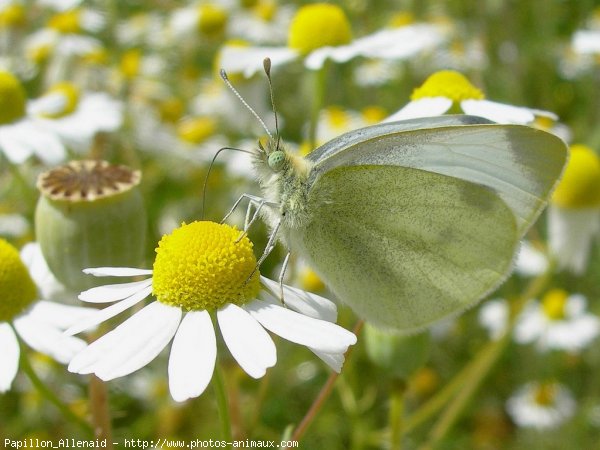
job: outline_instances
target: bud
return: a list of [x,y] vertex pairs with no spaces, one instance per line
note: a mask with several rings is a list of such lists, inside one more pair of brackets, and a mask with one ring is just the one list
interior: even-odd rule
[[37,239],[49,267],[59,281],[72,290],[83,290],[94,286],[96,279],[82,273],[83,268],[108,266],[129,267],[139,267],[143,262],[146,233],[146,213],[138,186],[141,178],[140,173],[124,166],[111,165],[104,161],[74,161],[41,174],[38,179],[37,186],[41,193],[35,212],[35,226]]

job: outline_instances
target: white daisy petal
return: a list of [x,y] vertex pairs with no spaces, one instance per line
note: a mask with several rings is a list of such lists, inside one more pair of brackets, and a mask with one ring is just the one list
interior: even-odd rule
[[169,387],[172,398],[176,401],[181,402],[191,398],[198,397],[206,388],[212,377],[215,365],[217,352],[216,339],[212,321],[208,312],[204,311],[187,313],[180,324],[172,345],[169,360],[168,369]]
[[69,366],[69,371],[82,374],[94,373],[100,378],[105,381],[129,374],[143,367],[155,358],[164,348],[172,338],[176,331],[180,321],[182,312],[179,308],[170,307],[159,302],[153,302],[135,314],[112,331],[97,340],[73,358]]
[[93,275],[98,277],[107,276],[128,277],[135,276],[152,275],[152,269],[125,268],[121,267],[99,267],[97,268],[88,268],[83,270],[84,273]]
[[465,113],[485,118],[493,121],[499,123],[527,124],[533,122],[535,118],[534,114],[530,109],[486,100],[462,100],[461,107]]
[[73,335],[94,327],[103,322],[119,314],[147,297],[151,294],[152,289],[151,285],[133,295],[132,296],[101,310],[98,310],[95,314],[90,316],[69,328],[65,332],[64,334]]
[[[284,284],[284,301],[287,306],[300,313],[307,316],[331,322],[337,321],[337,307],[333,302],[323,297]],[[280,294],[280,287],[278,282],[269,279],[261,275],[261,282],[276,300]]]
[[332,369],[336,372],[340,374],[344,361],[345,361],[345,357],[343,353],[328,353],[322,352],[316,349],[309,347],[309,349]]
[[398,111],[385,119],[383,122],[391,122],[413,118],[437,116],[443,114],[449,110],[452,105],[452,100],[445,97],[427,97],[416,100],[410,102]]
[[522,276],[535,276],[543,274],[547,270],[548,264],[548,260],[544,254],[529,243],[529,242],[524,241],[521,246],[515,265],[515,271]]
[[11,327],[6,323],[0,323],[0,348],[2,349],[0,352],[0,394],[9,390],[18,370],[20,350],[18,341]]
[[247,311],[267,329],[289,341],[310,347],[326,353],[345,353],[349,345],[356,344],[356,335],[335,324],[322,320],[311,318],[279,306],[257,300],[243,306]]
[[224,46],[220,53],[220,63],[222,68],[229,73],[243,73],[246,78],[250,78],[254,74],[263,70],[263,62],[264,58],[269,57],[272,67],[276,67],[298,58],[298,53],[291,49],[283,47],[253,47],[231,46]]
[[27,316],[32,318],[39,322],[45,323],[62,330],[69,328],[78,322],[84,320],[97,314],[98,310],[90,308],[67,305],[46,301],[39,301],[28,311]]
[[67,336],[58,329],[46,323],[37,320],[28,316],[23,316],[14,320],[14,326],[20,337],[32,348],[51,357],[57,361],[64,364],[68,363],[76,354],[85,348],[86,342],[78,338]]
[[92,303],[106,303],[124,299],[136,293],[142,289],[152,285],[152,278],[150,278],[145,280],[127,283],[114,284],[101,286],[89,289],[80,293],[78,297],[80,300]]
[[254,378],[260,378],[266,373],[266,369],[275,365],[276,361],[276,348],[270,336],[248,312],[236,305],[230,304],[217,311],[217,317],[222,336],[233,357],[247,374]]

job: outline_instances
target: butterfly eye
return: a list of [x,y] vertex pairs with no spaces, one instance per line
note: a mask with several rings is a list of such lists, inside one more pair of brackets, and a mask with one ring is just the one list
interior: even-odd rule
[[286,157],[284,152],[280,150],[276,150],[269,155],[268,160],[268,164],[271,169],[276,172],[280,171],[283,167],[285,162]]

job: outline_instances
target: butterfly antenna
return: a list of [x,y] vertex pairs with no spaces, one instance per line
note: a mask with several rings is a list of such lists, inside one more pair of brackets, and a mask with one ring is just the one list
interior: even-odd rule
[[274,139],[272,135],[268,129],[265,123],[248,103],[244,99],[238,91],[234,88],[229,79],[224,69],[220,69],[220,75],[221,77],[228,87],[237,97],[242,103],[254,116],[260,123],[266,132],[270,139]]
[[223,147],[218,150],[213,157],[210,164],[205,177],[203,185],[202,194],[202,198],[200,220],[204,220],[205,205],[206,197],[206,193],[208,181],[211,171],[216,160],[219,154],[223,151],[228,150],[237,151],[249,154],[254,154],[250,151],[246,150],[237,148],[229,147]]
[[265,58],[263,61],[263,67],[268,81],[271,100],[272,109],[274,114],[276,134],[277,138],[276,149],[279,149],[280,139],[280,135],[278,123],[278,117],[275,105],[273,88],[271,74],[271,62],[270,58]]

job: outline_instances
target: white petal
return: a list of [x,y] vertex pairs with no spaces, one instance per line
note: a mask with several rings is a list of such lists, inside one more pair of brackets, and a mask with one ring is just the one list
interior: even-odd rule
[[217,352],[215,333],[210,316],[206,311],[188,312],[183,319],[175,336],[171,349],[168,368],[169,387],[171,395],[175,401],[181,402],[191,398],[198,397],[206,388],[212,377],[215,365]]
[[235,304],[230,304],[217,311],[217,317],[222,336],[233,357],[247,374],[254,378],[260,378],[266,373],[266,369],[275,365],[276,361],[276,348],[270,336],[250,314]]
[[20,350],[18,341],[11,327],[6,323],[0,323],[0,393],[5,392],[9,390],[18,370]]
[[39,301],[26,313],[27,317],[31,317],[37,321],[48,324],[58,329],[64,330],[72,326],[78,322],[84,320],[97,314],[98,310],[91,308],[67,305],[54,302],[44,301]]
[[[337,307],[333,302],[325,298],[303,290],[289,286],[284,284],[284,303],[292,309],[304,315],[315,318],[332,322],[337,321]],[[280,287],[278,282],[269,279],[261,275],[261,281],[275,299],[279,298],[280,292]]]
[[535,248],[528,242],[524,241],[521,246],[515,265],[515,271],[523,276],[535,276],[543,274],[547,270],[548,264],[548,260],[542,252]]
[[322,352],[316,349],[308,347],[310,350],[324,362],[332,369],[336,372],[340,374],[344,361],[345,361],[345,357],[343,353],[328,353]]
[[600,53],[600,30],[578,30],[574,35],[572,41],[572,45],[575,52],[583,54],[589,54]]
[[528,124],[534,121],[535,117],[533,113],[530,109],[486,100],[462,100],[461,107],[465,113],[485,118],[493,121],[499,123]]
[[349,345],[356,343],[356,335],[335,324],[322,320],[311,318],[279,306],[257,300],[244,306],[247,311],[266,328],[276,334],[290,341],[313,348],[326,353],[345,353]]
[[181,310],[158,302],[153,302],[135,314],[112,331],[97,340],[73,358],[69,366],[69,371],[82,374],[94,373],[100,378],[106,381],[132,373],[152,361],[164,348],[175,334],[181,318]]
[[106,303],[124,299],[136,293],[142,289],[152,285],[152,278],[145,280],[127,283],[114,284],[101,286],[89,289],[80,293],[78,297],[80,300],[92,303]]
[[51,357],[57,361],[64,364],[68,363],[73,357],[77,353],[85,348],[86,342],[78,338],[65,335],[61,330],[48,324],[27,316],[23,316],[15,319],[14,324],[16,330],[20,337],[32,348]]
[[117,315],[136,304],[150,295],[152,288],[151,286],[138,292],[130,297],[101,310],[96,311],[96,313],[87,317],[83,320],[67,329],[64,334],[73,335],[94,327],[103,322]]
[[299,54],[295,51],[285,47],[253,47],[231,46],[224,46],[220,53],[220,63],[222,68],[228,73],[242,73],[247,79],[254,75],[254,74],[263,70],[263,61],[266,57],[270,57],[272,67],[276,67],[287,63],[297,58]]
[[153,270],[147,269],[130,268],[116,267],[99,267],[97,268],[88,268],[83,270],[84,273],[93,275],[99,277],[106,276],[129,277],[134,276],[151,275]]
[[427,97],[416,100],[410,102],[398,111],[385,119],[383,122],[392,122],[414,118],[435,116],[443,114],[449,110],[452,105],[452,100],[445,97]]

